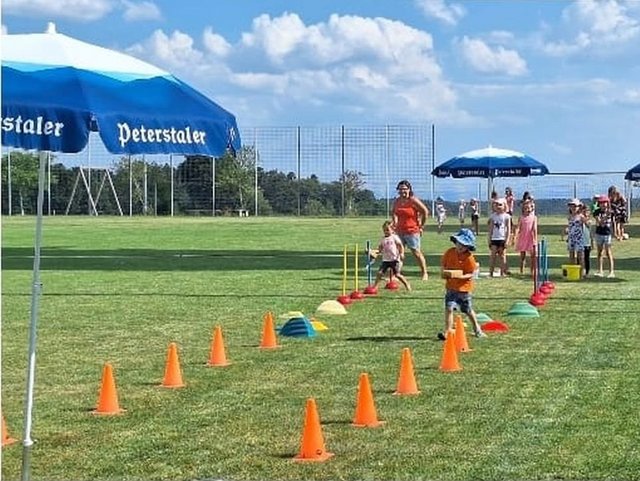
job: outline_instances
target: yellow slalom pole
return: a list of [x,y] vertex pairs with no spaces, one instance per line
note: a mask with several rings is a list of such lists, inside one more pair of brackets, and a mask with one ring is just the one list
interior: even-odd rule
[[354,252],[354,276],[355,274],[354,281],[354,291],[358,292],[359,288],[358,273],[358,245],[356,242]]
[[344,244],[343,255],[343,264],[342,287],[342,295],[344,296],[346,295],[347,283],[348,259],[348,246]]

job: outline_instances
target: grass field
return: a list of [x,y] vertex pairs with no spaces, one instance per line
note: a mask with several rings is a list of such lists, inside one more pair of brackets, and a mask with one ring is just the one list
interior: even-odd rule
[[[512,331],[479,341],[468,339],[474,351],[459,355],[464,371],[444,374],[438,370],[443,345],[434,339],[442,324],[444,287],[436,268],[451,231],[441,236],[428,232],[423,239],[432,279],[422,283],[412,258],[405,267],[415,291],[387,292],[350,306],[348,316],[320,318],[330,327],[313,339],[279,338],[282,350],[258,350],[264,312],[302,311],[311,317],[320,303],[340,294],[343,245],[379,239],[381,219],[182,219],[57,217],[45,219],[42,267],[43,293],[39,317],[32,476],[34,480],[469,480],[587,480],[640,479],[640,275],[640,230],[631,228],[631,240],[614,244],[618,278],[568,282],[560,278],[560,267],[567,259],[559,236],[561,219],[542,219],[541,231],[549,241],[551,274],[557,288],[536,319],[505,318],[512,303],[529,298],[533,285],[525,275],[476,282],[475,309],[507,322]],[[2,411],[12,437],[22,437],[33,244],[34,218],[2,219]],[[305,400],[316,398],[326,446],[336,456],[323,464],[292,463],[300,447]],[[369,374],[382,427],[371,429],[352,428],[358,377],[363,371]],[[104,362],[113,364],[123,416],[93,417]],[[394,397],[401,351],[411,347],[420,396]],[[177,342],[186,387],[175,391],[159,388],[169,342]],[[206,368],[213,327],[222,326],[230,367]],[[20,480],[21,445],[15,444],[2,449],[2,479]],[[480,236],[478,258],[486,271],[486,236]]]

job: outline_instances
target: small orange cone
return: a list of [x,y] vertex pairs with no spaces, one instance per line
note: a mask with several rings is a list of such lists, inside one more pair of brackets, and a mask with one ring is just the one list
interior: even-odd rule
[[263,328],[262,337],[260,345],[260,349],[275,349],[282,347],[277,344],[276,334],[275,331],[273,315],[271,312],[267,312],[263,318]]
[[118,400],[117,392],[114,378],[112,365],[106,362],[103,368],[102,382],[96,409],[92,411],[93,414],[104,415],[116,415],[121,414],[124,410],[120,408]]
[[225,348],[223,338],[222,331],[220,326],[216,326],[214,330],[214,335],[212,340],[209,359],[207,365],[210,367],[220,367],[227,366],[230,364],[227,360],[225,352]]
[[359,386],[357,395],[356,408],[352,425],[356,427],[377,427],[385,423],[378,420],[369,378],[367,373],[361,373],[359,380]]
[[397,395],[416,395],[420,393],[418,389],[414,373],[414,370],[410,348],[403,348],[402,352],[400,369],[396,391],[392,394]]
[[452,372],[462,370],[462,368],[458,362],[457,353],[455,343],[455,334],[451,331],[446,335],[446,339],[444,343],[443,353],[440,366],[440,370],[446,372]]
[[161,387],[170,388],[180,388],[185,386],[182,376],[176,343],[172,342],[169,346],[166,362],[164,376]]
[[455,317],[455,343],[457,352],[468,352],[472,351],[468,344],[464,324],[461,317],[459,315]]
[[14,438],[11,438],[8,432],[5,421],[4,416],[2,416],[2,447],[12,444],[18,441]]
[[320,462],[325,461],[335,454],[326,451],[320,423],[319,415],[317,409],[315,399],[309,398],[306,402],[305,419],[304,423],[300,453],[293,458],[295,461],[308,462]]

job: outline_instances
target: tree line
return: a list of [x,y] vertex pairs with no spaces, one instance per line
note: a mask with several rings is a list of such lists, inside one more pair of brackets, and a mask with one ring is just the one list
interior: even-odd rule
[[[335,181],[323,182],[315,174],[299,179],[295,173],[256,167],[256,153],[253,146],[243,148],[234,155],[226,154],[213,162],[209,156],[187,156],[178,165],[148,163],[139,157],[120,157],[110,169],[80,170],[80,167],[67,167],[52,155],[47,175],[44,212],[59,215],[67,213],[76,215],[91,213],[88,189],[100,214],[119,214],[118,203],[124,214],[171,215],[172,191],[174,215],[193,214],[211,215],[214,204],[217,215],[230,215],[241,209],[255,214],[256,201],[259,215],[354,216],[386,215],[386,199],[379,199],[368,189],[361,172],[346,170]],[[12,152],[9,163],[8,154],[2,156],[1,180],[2,184],[2,214],[9,214],[9,200],[12,214],[35,214],[36,208],[39,155],[27,152]]]

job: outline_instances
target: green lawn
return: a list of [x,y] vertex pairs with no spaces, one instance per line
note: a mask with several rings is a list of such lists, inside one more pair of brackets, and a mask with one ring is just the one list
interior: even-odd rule
[[[640,329],[637,315],[640,304],[640,229],[630,228],[631,240],[614,244],[618,278],[568,282],[560,278],[560,267],[567,259],[559,234],[561,219],[542,219],[541,231],[548,238],[551,272],[556,289],[536,320],[504,317],[513,302],[528,299],[533,287],[527,276],[478,280],[474,300],[476,310],[508,322],[512,331],[480,341],[469,338],[473,352],[460,354],[461,373],[443,373],[438,370],[443,345],[434,339],[442,324],[444,287],[436,269],[454,223],[442,237],[429,231],[423,240],[432,278],[423,284],[412,258],[405,267],[415,291],[381,292],[379,296],[351,305],[347,316],[319,318],[330,328],[313,339],[279,338],[282,350],[258,350],[264,312],[302,311],[311,317],[320,303],[341,293],[342,247],[380,238],[382,219],[206,218],[177,219],[57,217],[45,219],[42,267],[43,296],[39,315],[32,476],[34,480],[381,480],[640,479]],[[33,249],[34,218],[2,218],[2,411],[12,436],[22,438]],[[326,447],[336,455],[325,463],[299,464],[290,459],[299,452],[305,402],[311,396],[317,400]],[[369,373],[381,428],[352,428],[359,374]],[[123,416],[94,417],[103,363],[113,364]],[[411,347],[420,396],[394,397],[401,351]],[[186,388],[176,390],[160,389],[169,342],[177,342]],[[213,328],[222,326],[230,367],[206,368]],[[15,444],[2,449],[2,479],[20,480],[22,446]],[[486,236],[480,236],[478,258],[486,271]]]

